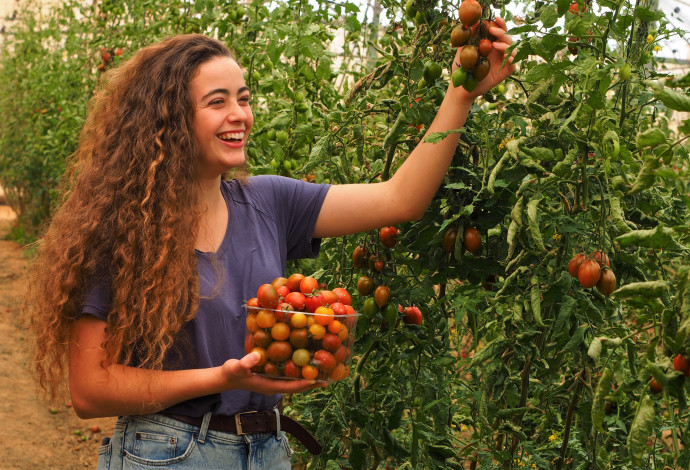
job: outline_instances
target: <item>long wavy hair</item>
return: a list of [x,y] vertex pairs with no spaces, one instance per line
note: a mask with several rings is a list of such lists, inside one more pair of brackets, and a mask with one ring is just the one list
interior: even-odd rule
[[190,93],[190,83],[201,64],[213,58],[233,55],[223,43],[201,35],[181,35],[143,48],[121,66],[108,72],[90,102],[88,116],[81,132],[78,149],[69,159],[63,185],[63,196],[39,247],[32,268],[25,306],[33,343],[32,368],[37,384],[46,396],[54,400],[67,396],[67,370],[71,328],[82,315],[82,307],[87,291],[104,278],[110,283],[112,295],[103,347],[108,364],[132,364],[146,368],[161,369],[166,354],[184,323],[194,318],[199,302],[198,277],[194,247],[202,211],[200,190],[195,171],[200,152],[193,129],[194,109]]

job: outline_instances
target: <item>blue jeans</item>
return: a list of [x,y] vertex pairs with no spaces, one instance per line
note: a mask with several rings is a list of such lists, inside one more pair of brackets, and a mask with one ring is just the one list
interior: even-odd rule
[[97,470],[138,470],[162,467],[189,470],[209,470],[216,469],[249,470],[267,469],[276,470],[290,470],[292,452],[285,432],[238,435],[232,433],[209,430],[208,425],[211,416],[210,412],[205,415],[200,428],[159,414],[136,416],[123,416],[118,419],[112,438],[105,438],[103,444],[99,449],[99,454]]

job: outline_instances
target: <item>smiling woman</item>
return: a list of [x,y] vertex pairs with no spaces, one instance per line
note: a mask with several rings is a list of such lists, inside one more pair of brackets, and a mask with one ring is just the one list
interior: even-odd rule
[[[411,220],[425,211],[444,177],[459,140],[454,132],[436,144],[420,143],[390,180],[375,184],[321,185],[278,176],[243,177],[246,144],[254,122],[243,72],[223,43],[201,35],[183,35],[143,48],[127,62],[109,72],[95,96],[69,171],[70,185],[37,254],[27,300],[36,347],[33,362],[39,384],[54,398],[64,392],[67,384],[74,408],[80,417],[119,416],[115,433],[100,449],[99,468],[121,468],[123,462],[188,469],[217,468],[290,468],[290,450],[283,431],[292,432],[312,453],[320,453],[321,445],[300,425],[276,409],[282,393],[303,392],[324,384],[308,380],[280,381],[250,373],[261,357],[256,353],[244,354],[245,303],[261,284],[285,275],[286,260],[318,256],[321,237],[349,234]],[[506,78],[514,70],[510,56],[502,68],[510,38],[505,33],[504,21],[490,31],[497,39],[489,56],[492,73],[471,92],[451,86],[428,133],[462,128],[473,100]],[[229,170],[236,178],[225,179]]]

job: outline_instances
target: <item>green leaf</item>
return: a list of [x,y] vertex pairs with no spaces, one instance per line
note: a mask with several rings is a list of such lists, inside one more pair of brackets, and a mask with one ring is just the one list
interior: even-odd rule
[[640,402],[628,436],[627,443],[631,458],[633,464],[641,466],[644,451],[647,446],[647,442],[653,428],[655,415],[654,402],[649,396],[645,395]]
[[664,105],[671,109],[684,112],[690,112],[690,97],[680,92],[664,87],[656,87],[654,90],[654,96],[665,104]]
[[660,144],[666,142],[666,136],[660,129],[656,128],[651,128],[642,133],[638,134],[636,140],[636,144],[638,149],[646,147],[652,147]]
[[540,15],[540,20],[545,28],[550,28],[554,26],[557,22],[559,17],[557,6],[553,4],[550,4],[543,8]]
[[621,247],[630,246],[635,246],[656,249],[670,248],[679,249],[685,249],[685,247],[679,244],[675,239],[678,235],[674,229],[660,225],[659,224],[656,228],[652,229],[634,230],[616,237],[615,240]]
[[635,17],[645,22],[650,23],[660,20],[664,17],[663,11],[653,10],[647,7],[638,6],[635,10]]
[[668,281],[656,280],[628,284],[617,289],[612,295],[620,299],[639,298],[648,299],[660,297],[668,292],[669,286]]
[[611,391],[611,386],[613,383],[614,376],[612,371],[610,368],[606,368],[602,373],[602,375],[597,384],[592,403],[591,416],[592,414],[592,421],[594,428],[600,431],[604,431],[603,426],[603,420],[605,404],[605,398]]

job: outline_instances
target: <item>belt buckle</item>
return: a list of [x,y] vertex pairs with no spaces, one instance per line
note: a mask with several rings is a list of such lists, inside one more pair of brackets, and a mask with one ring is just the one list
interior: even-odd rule
[[236,428],[236,434],[238,435],[242,435],[247,434],[242,431],[241,420],[241,415],[256,413],[258,412],[256,411],[249,411],[247,412],[241,412],[234,415],[234,417]]

